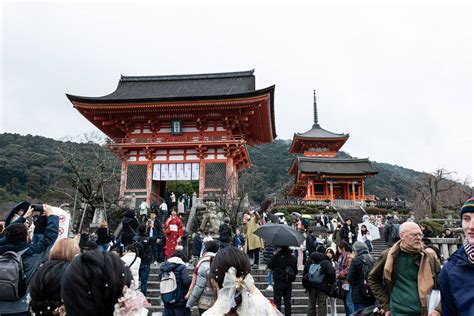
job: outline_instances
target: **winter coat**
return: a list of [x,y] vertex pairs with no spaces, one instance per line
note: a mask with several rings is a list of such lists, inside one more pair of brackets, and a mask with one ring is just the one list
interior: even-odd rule
[[137,219],[134,217],[127,217],[126,215],[122,221],[122,242],[126,245],[127,245],[133,242],[133,237],[137,234],[138,230],[139,223]]
[[143,267],[152,263],[153,263],[152,244],[156,239],[144,236],[136,236],[132,238],[134,242],[141,243],[143,246],[143,252],[144,252],[141,256],[141,263],[140,267]]
[[230,243],[231,242],[231,238],[232,232],[231,228],[229,224],[224,223],[220,225],[219,230],[219,241],[226,243]]
[[346,224],[344,224],[341,229],[340,232],[340,239],[349,243],[349,233],[351,233],[353,234],[352,238],[352,242],[356,241],[355,240],[355,236],[354,229],[353,227]]
[[441,303],[442,307],[442,315],[449,315],[470,316],[474,315],[474,264],[469,263],[464,247],[461,247],[452,255],[444,266],[440,276]]
[[[308,290],[311,288],[316,288],[321,291],[325,293],[329,293],[331,286],[335,283],[336,274],[335,270],[329,258],[325,254],[317,252],[312,252],[304,268],[303,273],[302,283],[304,288]],[[311,264],[321,264],[321,270],[324,276],[323,282],[320,284],[314,284],[309,282],[309,275],[308,275]]]
[[[25,241],[13,243],[8,242],[0,246],[0,255],[8,251],[13,251],[18,252],[27,248],[29,249],[22,255],[23,264],[27,285],[28,285],[32,276],[42,262],[45,261],[50,248],[53,244],[58,236],[59,222],[58,216],[54,215],[47,216],[47,223],[43,239],[34,245]],[[16,301],[0,301],[0,314],[7,313],[20,313],[28,311],[27,295]],[[14,223],[25,223],[25,218],[21,217]]]
[[141,259],[137,256],[135,252],[128,252],[121,257],[121,259],[125,264],[128,268],[129,267],[132,274],[133,280],[134,282],[133,289],[138,289],[139,287],[139,270],[141,263]]
[[[186,304],[187,307],[190,308],[197,304],[206,287],[208,283],[208,276],[210,268],[210,263],[211,263],[209,259],[204,259],[206,260],[201,259],[198,269],[196,282],[189,298]],[[216,253],[209,252],[202,258],[210,257],[214,257]]]
[[352,285],[353,289],[352,296],[354,303],[359,304],[372,304],[375,300],[372,298],[368,298],[363,294],[365,289],[363,272],[364,264],[362,259],[369,260],[364,257],[370,256],[367,250],[363,250],[352,260],[347,277],[348,282]]
[[[398,246],[396,250],[392,255],[394,258],[394,263],[391,278],[392,282],[384,278],[384,268],[390,248],[384,251],[378,259],[375,264],[369,275],[369,282],[371,290],[375,297],[379,302],[383,309],[390,310],[390,296],[396,279],[399,272],[399,265],[400,247]],[[438,260],[430,255],[429,260],[432,273],[434,285],[434,288],[438,288],[438,278],[440,271],[440,265]],[[421,255],[417,255],[414,262],[419,266],[421,259]],[[421,315],[427,315],[427,308],[421,308]]]
[[397,241],[392,238],[392,228],[393,224],[396,224],[395,219],[391,218],[391,220],[390,218],[385,226],[384,226],[382,234],[383,234],[384,239],[388,246],[389,247],[393,246]]
[[311,254],[316,250],[314,242],[316,241],[316,239],[312,234],[308,234],[306,238],[306,251],[310,254]]
[[254,232],[258,229],[259,225],[258,223],[255,223],[255,217],[252,217],[244,226],[244,230],[246,242],[244,248],[247,253],[249,250],[260,249],[264,247],[263,241],[261,238],[254,234]]
[[245,237],[241,234],[236,234],[233,239],[233,246],[237,248],[242,247],[245,243]]
[[160,266],[159,281],[162,279],[163,273],[172,271],[175,275],[178,291],[178,297],[175,303],[169,305],[165,304],[165,308],[169,306],[170,307],[176,307],[185,306],[186,304],[185,296],[188,291],[189,287],[191,283],[191,279],[187,271],[185,263],[179,258],[175,257],[171,257],[165,262]]
[[290,249],[286,250],[282,249],[271,258],[267,268],[273,271],[273,277],[275,281],[275,288],[280,284],[288,284],[287,279],[286,266],[290,266],[297,275],[297,271],[298,273],[297,266],[297,259],[292,253]]
[[192,251],[191,249],[192,256],[196,256],[199,257],[200,255],[202,244],[203,242],[201,237],[199,233],[195,233],[193,236],[192,243]]
[[98,228],[96,233],[97,235],[97,239],[96,243],[99,244],[107,244],[110,242],[111,238],[110,239],[109,229],[105,227],[101,227],[103,228]]

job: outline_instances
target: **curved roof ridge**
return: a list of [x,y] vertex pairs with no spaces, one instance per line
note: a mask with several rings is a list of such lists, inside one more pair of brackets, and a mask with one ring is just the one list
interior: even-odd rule
[[161,81],[184,80],[209,79],[235,78],[240,77],[253,76],[254,72],[254,69],[246,71],[231,72],[215,73],[191,74],[171,75],[164,75],[142,76],[127,76],[121,75],[120,81],[128,82],[143,81]]
[[334,133],[327,130],[323,128],[318,124],[314,124],[311,129],[303,133],[295,133],[295,136],[303,137],[308,138],[348,138],[350,134],[340,133]]
[[297,157],[299,162],[300,161],[306,161],[325,162],[352,162],[350,163],[359,162],[369,162],[369,158],[337,158],[317,157]]

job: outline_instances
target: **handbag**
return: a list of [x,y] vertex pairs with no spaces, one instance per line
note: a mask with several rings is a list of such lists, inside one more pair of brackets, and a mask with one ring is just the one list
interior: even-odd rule
[[198,301],[198,308],[201,309],[206,309],[206,310],[213,306],[215,302],[217,299],[217,294],[216,290],[211,287],[208,280],[208,282],[205,288]]
[[329,296],[334,298],[338,298],[344,300],[345,300],[347,292],[347,291],[343,289],[343,285],[341,281],[336,281],[331,287],[329,292]]

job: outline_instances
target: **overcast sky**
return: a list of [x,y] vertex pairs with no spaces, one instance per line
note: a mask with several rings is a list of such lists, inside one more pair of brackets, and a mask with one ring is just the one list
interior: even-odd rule
[[276,85],[275,107],[277,138],[290,139],[294,132],[304,132],[312,127],[312,90],[317,89],[319,120],[322,127],[336,133],[350,133],[350,138],[342,149],[355,156],[429,172],[441,167],[457,172],[460,178],[473,175],[472,56],[472,6],[468,3],[386,3],[318,2],[314,4],[297,2],[224,4],[220,2],[206,3],[199,1],[179,4],[125,3],[2,3],[1,28],[1,113],[0,132],[40,135],[59,139],[67,135],[77,135],[97,129],[78,113],[67,99],[65,93],[86,96],[101,96],[115,91],[120,75],[157,75],[238,71],[254,69],[258,88]]

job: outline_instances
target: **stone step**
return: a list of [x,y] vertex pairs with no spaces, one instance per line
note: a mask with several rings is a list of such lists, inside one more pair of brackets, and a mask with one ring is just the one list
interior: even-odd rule
[[[306,304],[304,305],[292,305],[292,316],[307,315],[308,306]],[[164,308],[164,306],[160,305],[153,305],[148,309],[150,313],[163,312]],[[337,315],[345,315],[344,310],[344,306],[342,305],[336,305],[337,313]],[[192,310],[192,316],[199,315],[197,307],[193,307]],[[330,314],[330,308],[328,305],[328,314]],[[282,308],[284,312],[284,304]],[[158,316],[156,315],[151,315],[154,316]]]
[[[148,284],[148,288],[149,290],[154,289],[159,289],[159,284],[160,282],[156,280],[157,281],[149,281]],[[260,290],[263,290],[267,288],[268,284],[266,281],[264,282],[255,282],[255,286]],[[296,281],[292,284],[292,288],[295,289],[303,289],[302,283],[300,282],[296,282]]]

